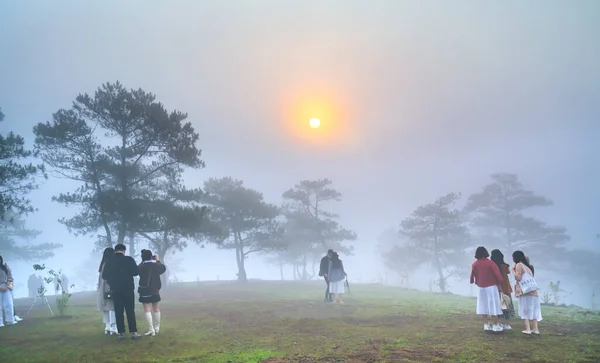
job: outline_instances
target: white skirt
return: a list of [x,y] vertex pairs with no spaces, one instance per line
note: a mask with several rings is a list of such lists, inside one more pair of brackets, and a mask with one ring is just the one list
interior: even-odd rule
[[542,321],[541,309],[540,296],[523,295],[518,298],[518,308],[519,316],[523,319]]
[[502,315],[501,303],[500,298],[498,287],[496,285],[484,288],[479,288],[479,294],[477,300],[477,305],[476,314],[481,315],[486,315],[495,316]]
[[329,289],[329,293],[334,294],[344,294],[345,290],[344,285],[345,280],[340,280],[342,281],[330,282]]

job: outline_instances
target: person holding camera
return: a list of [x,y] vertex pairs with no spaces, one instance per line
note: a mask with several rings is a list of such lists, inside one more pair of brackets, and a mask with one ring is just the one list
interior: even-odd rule
[[151,251],[145,249],[141,251],[142,262],[138,267],[140,277],[138,290],[139,296],[139,300],[143,305],[145,314],[145,318],[149,327],[149,331],[144,335],[154,336],[159,333],[160,328],[161,316],[159,305],[161,298],[159,293],[162,286],[160,275],[166,272],[166,266],[161,263],[156,255],[153,256]]
[[134,259],[130,256],[125,256],[126,246],[122,244],[118,244],[114,247],[115,253],[110,260],[105,263],[102,274],[102,278],[107,281],[110,286],[114,308],[119,340],[125,338],[125,330],[124,313],[126,312],[129,331],[133,340],[141,337],[137,330],[135,311],[134,276],[138,276],[138,267]]

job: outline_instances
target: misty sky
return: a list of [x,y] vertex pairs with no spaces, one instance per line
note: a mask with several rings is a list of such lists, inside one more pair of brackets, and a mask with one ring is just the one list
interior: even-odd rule
[[[308,1],[150,1],[138,1],[4,1],[0,3],[0,105],[6,117],[0,128],[21,133],[32,146],[32,127],[39,122],[51,120],[52,112],[69,107],[78,93],[92,93],[104,82],[120,81],[128,88],[142,88],[155,94],[167,108],[187,112],[200,137],[206,169],[187,173],[187,185],[198,186],[208,177],[232,176],[263,192],[268,200],[279,204],[281,193],[302,179],[330,177],[345,199],[335,210],[341,213],[343,224],[359,233],[357,254],[371,255],[378,235],[401,220],[416,207],[452,190],[467,196],[488,182],[490,172],[517,172],[525,186],[554,200],[555,206],[538,212],[548,223],[567,225],[575,247],[600,245],[594,237],[600,230],[600,150],[600,1],[584,1]],[[61,242],[87,259],[93,239],[72,236],[55,220],[70,213],[65,207],[49,201],[51,196],[75,185],[52,178],[31,196],[40,211],[29,218],[30,225],[45,232],[39,241]],[[296,107],[308,98],[334,110],[330,127],[336,136],[326,143],[312,142],[292,131],[299,127]],[[217,252],[208,249],[194,257],[209,270],[206,279],[218,274],[235,277],[234,251]],[[251,257],[248,277],[267,277],[257,257]],[[361,266],[365,275],[372,267]]]

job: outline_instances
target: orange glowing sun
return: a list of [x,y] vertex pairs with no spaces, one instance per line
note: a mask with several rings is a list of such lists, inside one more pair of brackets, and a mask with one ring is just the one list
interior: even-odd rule
[[309,122],[309,126],[314,129],[319,128],[321,124],[321,121],[317,118],[311,118]]

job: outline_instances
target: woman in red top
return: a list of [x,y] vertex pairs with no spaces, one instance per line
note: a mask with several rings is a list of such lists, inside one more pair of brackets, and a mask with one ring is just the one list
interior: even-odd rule
[[[501,304],[499,292],[502,292],[501,284],[504,280],[497,265],[489,259],[489,252],[483,247],[478,247],[475,254],[476,261],[472,264],[472,269],[470,279],[471,284],[475,283],[480,288],[477,300],[477,314],[482,315],[484,322],[484,330],[491,330],[495,332],[504,331],[499,322],[498,316],[502,314]],[[489,320],[489,316],[492,316],[494,324],[490,327]]]

